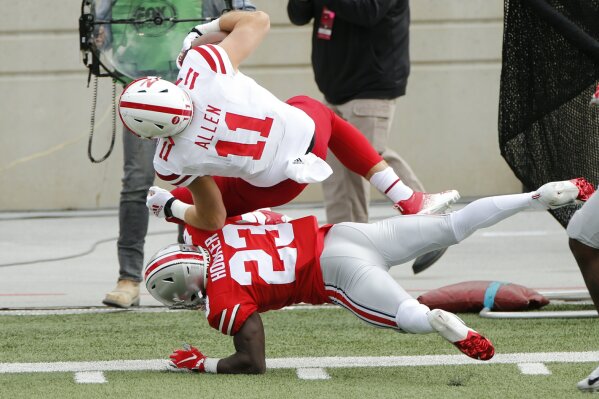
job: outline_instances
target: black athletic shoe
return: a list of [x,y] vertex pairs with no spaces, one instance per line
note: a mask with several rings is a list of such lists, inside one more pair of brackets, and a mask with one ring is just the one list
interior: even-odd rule
[[434,264],[438,260],[442,257],[445,252],[446,252],[447,248],[437,250],[433,251],[420,256],[415,260],[412,266],[413,272],[415,275],[425,270]]
[[594,392],[599,391],[599,368],[597,368],[586,378],[577,383],[577,387],[582,391]]

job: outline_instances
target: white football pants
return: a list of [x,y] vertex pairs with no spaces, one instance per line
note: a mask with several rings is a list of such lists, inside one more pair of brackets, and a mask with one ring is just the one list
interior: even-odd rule
[[412,333],[428,333],[433,331],[426,317],[429,308],[419,303],[406,292],[388,273],[389,267],[404,263],[426,253],[458,243],[478,229],[490,226],[538,202],[532,199],[532,193],[527,193],[483,198],[472,202],[460,210],[444,215],[419,215],[399,216],[368,224],[346,222],[334,225],[327,234],[324,241],[324,247],[320,260],[326,291],[332,301],[346,308],[363,320],[375,326],[397,329]]
[[595,194],[572,216],[567,227],[567,233],[569,237],[575,239],[580,242],[595,249],[599,249],[599,195]]

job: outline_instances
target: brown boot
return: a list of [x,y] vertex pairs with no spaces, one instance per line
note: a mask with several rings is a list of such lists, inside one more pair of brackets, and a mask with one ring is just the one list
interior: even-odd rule
[[139,306],[140,300],[139,292],[140,294],[139,282],[128,280],[119,280],[115,289],[112,291],[106,294],[103,304],[110,306],[122,308],[128,308],[132,306]]

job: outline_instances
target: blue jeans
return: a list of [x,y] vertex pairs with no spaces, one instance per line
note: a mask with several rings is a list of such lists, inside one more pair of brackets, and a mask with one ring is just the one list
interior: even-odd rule
[[148,190],[154,182],[153,158],[157,141],[138,138],[124,127],[123,132],[124,166],[124,173],[122,181],[122,190],[120,195],[119,214],[119,237],[117,243],[117,250],[119,265],[119,279],[130,280],[138,282],[143,281],[142,274],[144,258],[144,250],[145,238],[148,228],[149,212],[146,206],[146,198]]

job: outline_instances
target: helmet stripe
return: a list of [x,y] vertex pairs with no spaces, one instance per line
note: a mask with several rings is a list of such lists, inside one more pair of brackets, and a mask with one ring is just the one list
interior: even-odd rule
[[144,277],[147,281],[148,276],[159,268],[166,266],[171,262],[181,260],[196,260],[204,264],[205,260],[203,255],[199,253],[176,253],[173,255],[165,256],[157,259],[146,269]]
[[119,105],[121,109],[122,108],[126,108],[146,110],[156,112],[163,113],[167,113],[176,115],[187,116],[192,116],[192,110],[181,109],[147,104],[131,102],[127,101],[121,101]]

